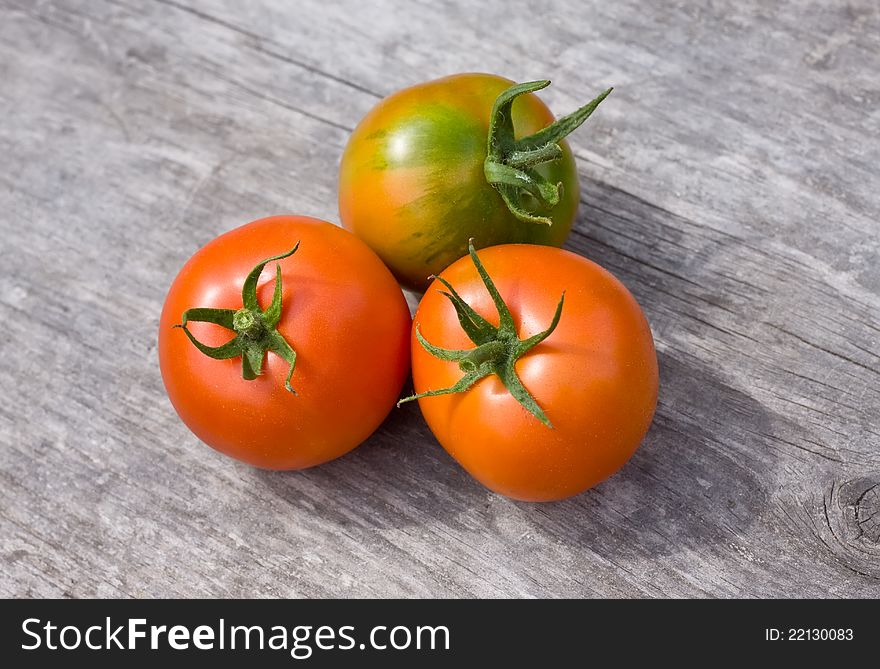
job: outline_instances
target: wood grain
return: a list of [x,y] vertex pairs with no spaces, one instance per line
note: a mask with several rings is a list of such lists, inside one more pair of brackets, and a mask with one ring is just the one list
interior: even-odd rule
[[[875,1],[559,2],[538,17],[525,2],[407,2],[57,1],[0,0],[0,320],[5,326],[0,368],[0,596],[538,596],[880,597],[880,200],[877,195],[880,136],[880,12]],[[394,412],[367,444],[335,463],[300,473],[266,473],[233,463],[202,446],[177,419],[163,392],[154,350],[158,313],[170,280],[191,252],[217,234],[262,215],[290,211],[336,220],[335,172],[348,132],[380,97],[419,80],[475,69],[519,79],[554,78],[542,96],[561,114],[612,83],[616,92],[571,142],[579,160],[584,206],[568,246],[614,271],[640,300],[653,327],[662,369],[659,413],[642,449],[622,472],[592,491],[560,504],[514,503],[483,490],[445,456],[412,406]]]

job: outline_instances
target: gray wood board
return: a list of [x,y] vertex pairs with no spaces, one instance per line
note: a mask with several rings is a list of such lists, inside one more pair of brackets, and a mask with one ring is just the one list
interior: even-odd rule
[[[558,2],[546,7],[514,2],[336,2],[57,1],[0,0],[0,320],[5,330],[0,347],[0,596],[880,596],[880,246],[877,166],[880,162],[880,13],[875,1]],[[481,489],[439,448],[413,405],[395,411],[369,442],[339,461],[301,473],[269,473],[232,462],[199,443],[177,419],[163,391],[155,353],[156,324],[166,289],[180,266],[199,246],[223,231],[267,214],[297,211],[336,221],[335,173],[349,131],[380,97],[417,81],[474,69],[522,80],[551,77],[555,83],[541,94],[558,114],[568,112],[608,84],[617,90],[571,142],[579,160],[584,205],[568,247],[611,269],[634,292],[653,326],[661,368],[661,397],[654,425],[634,459],[614,478],[575,499],[544,506],[512,502]]]

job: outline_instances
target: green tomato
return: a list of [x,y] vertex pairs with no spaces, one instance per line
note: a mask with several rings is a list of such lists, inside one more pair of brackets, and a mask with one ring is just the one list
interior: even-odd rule
[[469,238],[474,238],[479,248],[514,242],[562,246],[574,222],[580,197],[575,161],[564,137],[586,120],[610,89],[576,112],[555,122],[550,110],[533,92],[550,84],[546,81],[516,85],[507,79],[487,74],[461,74],[417,85],[392,94],[372,109],[353,132],[341,161],[338,205],[343,225],[363,239],[378,254],[403,285],[423,291],[430,278],[467,253]]

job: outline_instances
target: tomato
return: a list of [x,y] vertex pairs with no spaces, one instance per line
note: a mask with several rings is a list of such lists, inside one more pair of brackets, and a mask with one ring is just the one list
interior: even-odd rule
[[[171,402],[185,424],[204,442],[221,452],[260,468],[298,469],[326,462],[355,448],[377,428],[394,405],[409,369],[409,311],[398,284],[372,251],[352,234],[327,222],[300,216],[276,216],[255,221],[220,236],[199,250],[181,270],[169,290],[160,319],[159,358],[162,376]],[[213,359],[196,346],[231,347],[212,354],[225,359]],[[253,308],[247,309],[248,275]],[[179,326],[186,311],[185,329]]]
[[424,290],[431,276],[466,254],[469,237],[476,237],[483,246],[515,242],[562,246],[575,218],[580,197],[575,162],[564,136],[580,125],[612,89],[608,90],[580,109],[554,123],[552,112],[532,93],[550,84],[548,80],[515,85],[507,79],[487,74],[461,74],[425,83],[394,93],[374,107],[354,130],[342,157],[339,181],[339,209],[342,223],[373,248],[404,286]]
[[[658,392],[658,367],[650,328],[636,300],[614,276],[590,260],[560,249],[530,245],[500,245],[458,260],[443,272],[425,294],[413,321],[412,368],[415,389],[419,406],[438,442],[472,475],[490,489],[521,501],[551,501],[577,494],[610,476],[632,456],[651,423]],[[481,277],[475,264],[482,260],[487,276]]]

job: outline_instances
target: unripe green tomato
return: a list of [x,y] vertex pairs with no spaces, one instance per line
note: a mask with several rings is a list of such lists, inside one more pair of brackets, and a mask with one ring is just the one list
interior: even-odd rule
[[[515,83],[490,74],[460,74],[417,85],[394,93],[377,104],[353,131],[340,164],[339,205],[341,222],[373,248],[404,286],[423,291],[431,277],[468,252],[468,239],[475,238],[478,248],[508,243],[527,243],[561,247],[574,221],[580,196],[573,153],[563,138],[553,142],[559,154],[551,160],[528,167],[554,187],[558,185],[558,202],[551,205],[523,189],[515,194],[516,205],[528,215],[543,218],[541,222],[519,218],[486,175],[490,124],[496,99]],[[527,92],[514,98],[511,116],[516,139],[533,135],[554,122],[554,115],[534,93]]]

